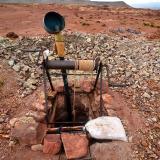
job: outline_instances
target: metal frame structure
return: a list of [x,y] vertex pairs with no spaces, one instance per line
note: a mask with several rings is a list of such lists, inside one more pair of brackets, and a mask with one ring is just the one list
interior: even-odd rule
[[[49,65],[50,61],[48,61],[48,58],[46,59],[45,60],[43,56],[43,74],[44,84],[45,102],[47,114],[46,119],[47,124],[51,126],[57,124],[64,126],[78,126],[76,125],[85,126],[83,125],[87,122],[74,122],[73,123],[72,118],[68,118],[66,122],[48,122],[48,102],[47,85],[47,79],[50,85],[51,90],[54,91],[54,87],[51,80],[51,76],[48,69],[52,67],[48,67],[48,63]],[[95,91],[98,81],[99,79],[100,81],[100,116],[102,116],[103,110],[102,90],[102,80],[103,76],[102,73],[103,65],[101,61],[97,67],[96,74],[95,73],[96,78],[94,84],[94,85],[90,93],[93,93]],[[60,68],[56,68],[54,69],[61,69],[62,74],[57,74],[56,72],[57,75],[61,75],[63,79],[64,85],[64,93],[65,97],[70,99],[70,97],[67,97],[69,96],[72,94],[69,90],[67,77],[68,75],[63,65],[61,66],[58,67]],[[88,149],[88,154],[85,158],[77,159],[78,160],[92,160],[94,159],[91,154],[90,147],[90,145]],[[57,132],[61,133],[62,128],[60,127],[59,126],[59,131]],[[61,155],[60,153],[58,160],[62,159],[61,158]],[[84,132],[84,130],[82,129],[78,131],[80,132]],[[72,111],[68,110],[68,113],[69,111],[72,115]],[[74,132],[72,130],[68,132],[72,132],[70,133]],[[79,75],[84,75],[84,74],[77,74]],[[66,92],[67,94],[67,96],[66,97]],[[85,75],[87,75],[89,74],[85,74]],[[70,115],[71,114],[67,115],[70,116]],[[54,67],[52,66],[53,69]],[[66,84],[67,81],[67,86]],[[75,73],[74,75],[76,75]],[[66,103],[66,100],[65,101]]]
[[[48,109],[48,103],[47,86],[47,78],[50,85],[51,90],[54,91],[54,88],[51,80],[51,76],[49,72],[49,70],[51,67],[50,65],[51,63],[54,64],[54,61],[49,61],[48,58],[43,60],[43,71],[44,87],[46,107],[46,112]],[[91,93],[93,93],[95,90],[99,79],[100,81],[100,116],[102,116],[103,109],[102,92],[102,80],[103,76],[102,73],[103,65],[101,61],[97,67],[96,73],[97,71],[96,77],[93,88],[92,89],[90,92]],[[69,75],[66,73],[66,69],[65,69],[63,64],[67,65],[67,62],[73,62],[71,61],[66,61],[65,63],[59,64],[58,68],[57,65],[57,61],[55,67],[53,64],[52,68],[59,69],[61,69],[62,74],[55,73],[57,74],[55,75],[62,75],[63,80],[64,84],[64,93],[66,98],[70,100],[70,95],[73,94],[70,90],[69,91],[67,76]],[[68,116],[71,116],[72,110],[71,103],[69,101],[70,105],[70,108],[67,110],[69,114]],[[72,118],[68,118],[67,123],[69,124],[68,122],[72,123]],[[85,75],[83,74],[77,74],[80,75]],[[65,102],[68,102],[66,99],[65,100]],[[84,74],[87,75],[89,74]],[[48,119],[47,122],[48,124]],[[59,60],[58,62],[60,62]],[[72,67],[71,69],[73,69]],[[75,73],[74,75],[76,75]],[[79,91],[78,93],[80,93]],[[68,103],[67,104],[68,106]]]

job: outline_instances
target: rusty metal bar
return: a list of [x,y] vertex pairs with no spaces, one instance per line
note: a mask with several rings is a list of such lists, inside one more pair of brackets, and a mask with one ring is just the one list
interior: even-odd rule
[[51,60],[47,61],[47,64],[46,65],[48,69],[70,69],[74,70],[75,68],[75,61],[65,60]]
[[84,122],[56,122],[50,123],[50,122],[47,124],[84,124],[88,121]]
[[[62,60],[64,61],[60,60],[48,60],[46,65],[48,69],[65,69],[76,70],[80,70],[78,65],[77,67],[76,65],[76,61],[74,60]],[[97,69],[99,65],[99,61],[94,61],[95,65],[93,69],[93,70],[97,70]]]
[[[75,75],[79,76],[83,75],[85,76],[89,76],[98,75],[95,73],[91,74],[93,73],[74,73],[76,74],[72,73],[67,73],[67,75],[74,75],[75,77]],[[51,75],[59,76],[63,74],[61,73],[51,73]]]
[[76,130],[74,131],[79,131],[79,130],[83,131],[83,127],[85,126],[76,126],[72,127],[66,127],[52,128],[48,128],[47,132],[48,131],[51,132],[49,131],[54,132],[58,131],[63,132],[72,131]]

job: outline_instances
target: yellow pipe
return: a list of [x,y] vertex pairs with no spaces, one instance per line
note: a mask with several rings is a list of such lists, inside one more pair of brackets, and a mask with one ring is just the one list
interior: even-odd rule
[[59,57],[64,57],[65,55],[65,51],[64,38],[62,34],[61,33],[57,33],[56,35],[55,33],[55,47],[56,53],[57,53]]

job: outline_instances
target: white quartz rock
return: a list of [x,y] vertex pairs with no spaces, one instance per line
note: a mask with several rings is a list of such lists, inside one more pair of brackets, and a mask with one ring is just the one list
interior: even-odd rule
[[91,120],[86,123],[85,128],[89,133],[92,138],[98,139],[117,140],[127,141],[127,139],[124,128],[122,124],[120,119],[116,117],[113,117],[105,116],[103,117],[99,117],[95,119]]

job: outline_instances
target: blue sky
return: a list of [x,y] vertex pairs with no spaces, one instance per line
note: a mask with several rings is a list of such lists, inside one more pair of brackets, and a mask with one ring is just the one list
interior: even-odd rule
[[[136,3],[142,3],[155,2],[160,2],[160,0],[122,0],[128,4],[136,4],[134,3],[138,4]],[[121,0],[90,0],[93,1],[123,1]]]

